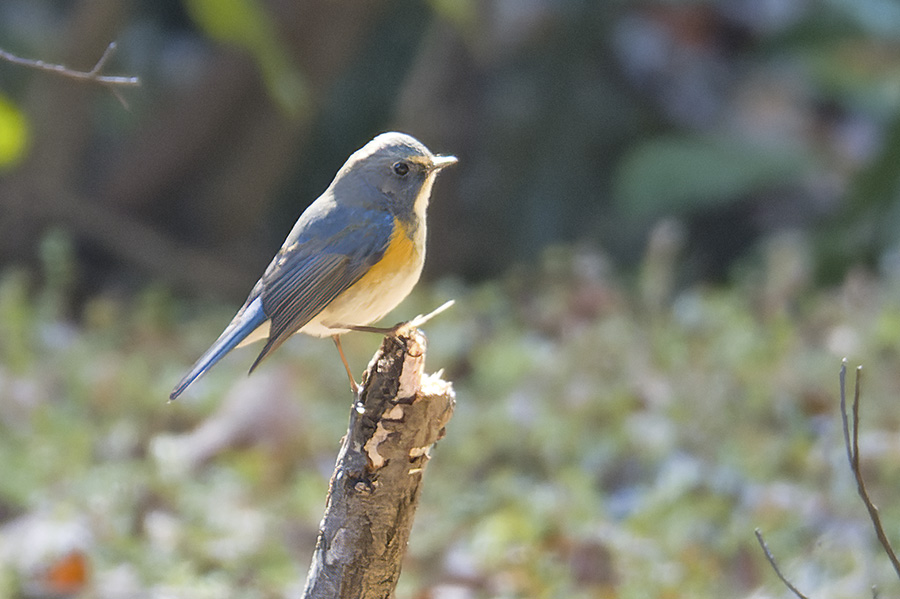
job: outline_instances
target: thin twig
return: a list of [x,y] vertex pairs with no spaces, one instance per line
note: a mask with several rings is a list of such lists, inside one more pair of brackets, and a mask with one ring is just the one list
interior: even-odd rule
[[454,305],[455,300],[449,300],[431,312],[425,315],[419,315],[417,316],[407,323],[403,326],[408,329],[417,328],[423,325],[436,316],[442,313]]
[[885,532],[880,518],[879,511],[870,498],[861,472],[858,440],[859,410],[861,391],[861,377],[862,367],[857,367],[852,412],[852,436],[849,426],[846,404],[845,380],[846,358],[842,363],[840,378],[840,401],[845,440],[851,469],[856,480],[858,493],[867,509],[877,537],[897,574],[900,578],[900,563]]
[[794,595],[800,599],[810,599],[796,588],[782,573],[773,555],[767,545],[759,528],[756,528],[754,532],[763,551],[769,563],[776,574],[782,582]]
[[90,75],[97,76],[114,53],[117,47],[116,41],[109,44],[100,58],[88,74]]
[[109,86],[112,90],[116,86],[136,87],[140,85],[140,79],[136,77],[101,75],[102,70],[116,51],[116,42],[111,42],[95,65],[90,71],[79,71],[71,69],[63,65],[48,63],[38,59],[30,59],[19,57],[0,48],[0,59],[13,64],[50,72],[75,80],[97,83],[102,85]]
[[847,359],[843,358],[841,368],[839,374],[840,402],[840,408],[841,412],[844,438],[848,460],[852,468],[854,461],[852,446],[850,436],[850,431],[848,419],[848,414],[846,408],[846,396],[845,392],[846,372]]

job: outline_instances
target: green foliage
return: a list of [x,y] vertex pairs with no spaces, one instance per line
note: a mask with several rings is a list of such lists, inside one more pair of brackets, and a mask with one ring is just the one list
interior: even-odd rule
[[23,159],[28,149],[31,133],[29,124],[23,112],[8,98],[0,93],[0,172],[7,170],[15,165]]
[[812,159],[795,149],[783,149],[749,145],[745,140],[721,138],[683,137],[662,137],[640,142],[620,163],[615,182],[615,196],[627,211],[637,217],[683,216],[700,210],[730,203],[748,194],[793,181],[811,169]]
[[278,31],[265,9],[257,0],[185,0],[185,7],[196,23],[213,39],[237,45],[251,53],[259,65],[268,91],[279,107],[292,117],[302,117],[309,109],[310,98],[306,83],[302,74],[293,63],[287,50],[279,39]]
[[851,263],[863,261],[873,263],[884,253],[885,249],[900,246],[900,207],[897,200],[900,195],[900,171],[896,168],[900,157],[900,111],[895,100],[894,115],[885,128],[883,146],[877,156],[855,176],[844,207],[819,233],[818,251],[822,258],[820,268],[826,276],[844,272]]
[[430,4],[435,12],[458,26],[464,31],[469,30],[478,23],[478,8],[477,3],[472,0],[430,0]]

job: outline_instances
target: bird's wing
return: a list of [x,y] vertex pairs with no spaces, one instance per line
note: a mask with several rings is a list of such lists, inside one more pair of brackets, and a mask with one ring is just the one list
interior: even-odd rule
[[[352,221],[345,215],[331,214],[324,220],[311,225],[292,243],[290,238],[267,270],[259,285],[263,311],[271,321],[268,340],[250,370],[251,371],[270,353],[322,311],[332,300],[355,283],[375,264],[382,258],[390,242],[394,227],[393,217],[389,213],[380,211],[367,211],[363,213],[356,212]],[[328,220],[345,226],[336,231]]]
[[301,217],[262,277],[255,285],[245,303],[212,346],[203,354],[170,394],[173,401],[194,381],[258,328],[269,322],[268,341],[251,368],[255,368],[262,359],[313,318],[334,298],[358,280],[383,256],[393,233],[393,218],[389,213],[378,211],[351,211],[327,202],[316,202]]

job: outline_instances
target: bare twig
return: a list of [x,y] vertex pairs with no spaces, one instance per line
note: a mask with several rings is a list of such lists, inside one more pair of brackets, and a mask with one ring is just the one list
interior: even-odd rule
[[[849,463],[857,484],[858,493],[866,507],[876,535],[898,576],[900,578],[900,563],[886,534],[877,508],[871,500],[862,475],[859,450],[859,424],[862,366],[857,367],[853,403],[848,414],[846,398],[846,375],[847,361],[845,357],[839,373],[840,405],[845,446]],[[771,566],[779,578],[792,593],[799,598],[806,599],[804,595],[785,578],[763,538],[762,534],[757,527],[755,534]],[[872,590],[874,599],[878,597],[877,588],[873,586]]]
[[850,437],[850,427],[848,421],[848,416],[846,408],[846,396],[845,392],[846,370],[847,361],[844,357],[839,374],[840,407],[841,411],[844,439],[848,460],[852,468],[854,461],[854,454]]
[[72,79],[99,83],[104,85],[123,86],[140,86],[140,81],[138,77],[100,75],[102,70],[115,52],[116,48],[116,42],[110,42],[106,49],[101,57],[90,71],[76,71],[63,65],[53,64],[37,59],[28,59],[16,56],[0,48],[0,58],[10,63],[55,73]]
[[117,49],[116,42],[110,42],[103,54],[90,71],[79,71],[71,69],[63,65],[53,64],[37,59],[30,59],[19,57],[0,48],[0,59],[10,63],[53,73],[74,80],[99,84],[108,88],[127,109],[127,103],[119,91],[118,87],[135,87],[140,85],[140,79],[136,77],[102,75],[102,71]]
[[425,315],[418,315],[403,326],[409,329],[417,328],[425,324],[433,318],[447,310],[455,304],[455,300],[449,300],[431,312]]
[[782,582],[794,595],[800,599],[807,599],[809,598],[796,588],[782,573],[773,555],[767,545],[759,528],[756,528],[754,532],[763,551],[769,563],[776,574]]
[[840,372],[840,402],[845,442],[850,466],[856,480],[858,493],[867,509],[877,537],[897,574],[900,578],[900,563],[885,532],[880,518],[879,511],[870,498],[862,475],[860,463],[858,437],[859,409],[861,390],[861,375],[862,367],[857,367],[852,412],[852,435],[851,431],[851,424],[846,408],[845,375],[847,362],[844,358]]

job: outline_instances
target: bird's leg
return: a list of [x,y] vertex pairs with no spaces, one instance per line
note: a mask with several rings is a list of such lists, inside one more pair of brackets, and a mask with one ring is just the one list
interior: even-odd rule
[[342,348],[339,335],[335,334],[332,338],[335,344],[347,373],[349,379],[352,392],[356,395],[358,394],[359,388],[358,384],[356,383]]
[[[425,323],[433,317],[443,312],[454,304],[454,299],[446,302],[438,308],[426,315],[420,315],[409,321],[398,324],[392,327],[376,327],[363,325],[329,324],[329,328],[335,330],[339,329],[373,333],[389,336],[396,338],[408,334],[408,331],[420,326]],[[339,334],[333,334],[332,338],[338,350],[350,381],[351,389],[355,395],[358,394],[359,386],[355,381],[342,348]]]
[[354,331],[373,333],[383,335],[396,335],[397,333],[406,323],[400,323],[392,327],[379,327],[356,325],[339,325],[344,328]]
[[356,325],[346,325],[348,324],[332,325],[334,328],[338,328],[356,331],[374,333],[396,337],[406,330],[419,327],[435,316],[443,312],[452,306],[456,302],[453,300],[449,300],[430,313],[425,315],[418,315],[410,321],[399,323],[392,327],[379,327]]

